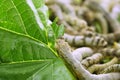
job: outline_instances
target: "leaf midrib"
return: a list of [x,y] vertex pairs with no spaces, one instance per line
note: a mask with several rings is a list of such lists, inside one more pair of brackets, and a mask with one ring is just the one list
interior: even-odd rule
[[19,12],[19,11],[15,5],[13,1],[14,0],[11,0],[11,1],[13,5],[16,10],[16,11],[18,14],[20,18],[20,20],[22,23],[24,30],[25,34],[28,34],[26,30],[25,25],[23,21],[23,19],[20,13]]

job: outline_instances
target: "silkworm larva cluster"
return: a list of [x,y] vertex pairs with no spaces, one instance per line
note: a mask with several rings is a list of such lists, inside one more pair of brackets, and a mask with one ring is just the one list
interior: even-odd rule
[[[63,36],[62,35],[63,40],[58,40],[56,43],[58,47],[57,48],[58,52],[61,57],[67,64],[66,66],[72,71],[74,76],[80,80],[120,80],[120,66],[119,68],[120,62],[119,63],[120,57],[120,47],[118,46],[120,39],[120,24],[118,20],[118,19],[120,15],[120,11],[116,11],[114,10],[118,10],[120,5],[119,0],[111,1],[112,0],[107,0],[108,2],[109,3],[106,3],[106,0],[50,0],[46,0],[46,4],[50,10],[51,16],[50,14],[50,19],[53,21],[57,16],[58,20],[57,23],[59,24],[63,24],[65,27],[65,32]],[[106,7],[105,3],[108,4]]]
[[[66,66],[69,67],[70,71],[71,69],[73,73],[79,80],[108,80],[106,79],[113,80],[119,80],[120,79],[120,75],[119,77],[120,73],[118,72],[113,72],[105,74],[100,74],[96,75],[91,73],[87,70],[85,69],[81,63],[81,61],[79,61],[76,57],[78,56],[73,54],[77,54],[82,57],[81,53],[79,51],[78,53],[78,48],[76,52],[76,50],[72,51],[70,47],[67,43],[68,42],[66,42],[63,40],[59,40],[61,39],[57,40],[57,49],[59,53],[59,54],[66,63]],[[113,70],[118,70],[120,69],[116,69],[114,66],[115,69],[110,69],[112,68],[108,69],[106,68],[108,71]],[[105,65],[104,67],[106,67]],[[118,66],[117,68],[119,68]],[[108,64],[107,65],[108,67]]]

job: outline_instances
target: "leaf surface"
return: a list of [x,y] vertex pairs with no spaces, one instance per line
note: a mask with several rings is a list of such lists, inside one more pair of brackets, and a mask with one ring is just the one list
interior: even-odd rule
[[[28,35],[29,35],[46,43],[47,42],[46,39],[46,33],[44,24],[43,25],[42,21],[45,23],[47,23],[48,20],[49,22],[48,16],[44,15],[46,16],[40,16],[46,14],[47,14],[47,10],[46,9],[42,9],[43,11],[44,13],[41,12],[41,14],[39,14],[41,8],[42,8],[46,5],[44,5],[44,0],[0,0],[0,22],[14,23],[15,26],[10,27],[10,26],[5,27],[5,28],[21,33]],[[39,7],[34,6],[36,5]],[[35,4],[38,3],[40,4]],[[3,25],[2,27],[4,27]]]
[[19,34],[14,32],[9,31],[2,28],[0,28],[0,52],[1,50],[0,55],[1,62],[11,62],[28,60],[32,60],[47,59],[51,59],[55,58],[55,56],[51,49],[43,43],[28,36]]

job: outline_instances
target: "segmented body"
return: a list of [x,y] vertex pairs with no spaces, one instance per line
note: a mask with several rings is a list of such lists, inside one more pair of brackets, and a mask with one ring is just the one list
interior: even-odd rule
[[113,65],[112,65],[106,68],[102,71],[99,73],[105,73],[116,72],[120,72],[120,64],[115,64]]
[[79,47],[77,46],[85,46],[98,47],[103,47],[107,46],[107,43],[104,39],[104,38],[98,36],[92,37],[88,37],[83,35],[79,36],[74,36],[66,34],[64,34],[64,37],[67,42],[71,45]]
[[106,48],[105,48],[100,51],[103,55],[110,56],[115,56],[120,57],[120,49],[112,48],[108,47]]
[[99,61],[103,59],[103,55],[101,53],[97,53],[93,55],[89,57],[88,57],[85,59],[81,61],[81,64],[86,68],[87,68],[93,64],[95,64],[99,62],[101,62]]
[[88,68],[87,70],[92,73],[97,72],[99,72],[105,68],[117,63],[118,62],[118,58],[114,57],[112,60],[104,64],[95,64]]

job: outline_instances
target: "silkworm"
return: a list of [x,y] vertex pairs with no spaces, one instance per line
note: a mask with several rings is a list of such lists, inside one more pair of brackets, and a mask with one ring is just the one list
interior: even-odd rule
[[86,79],[89,80],[120,80],[120,73],[115,72],[117,73],[112,72],[114,73],[101,74],[97,75],[93,75],[93,78],[91,79]]
[[87,37],[91,37],[96,36],[95,28],[93,27],[86,27],[86,28],[79,30],[79,35],[83,35]]
[[106,68],[100,72],[100,74],[113,72],[120,72],[120,64],[116,64],[112,65]]
[[108,56],[113,56],[120,57],[120,49],[117,49],[108,47],[106,48],[105,48],[100,51],[103,55]]
[[[78,77],[78,78],[83,80],[85,76],[86,74],[89,75],[91,74],[86,70],[84,69],[79,60],[76,59],[75,56],[72,55],[76,52],[74,52],[72,53],[71,49],[67,42],[63,41],[65,40],[58,39],[56,43],[57,45],[57,49],[59,53],[59,54],[62,58],[67,64],[66,63],[67,66],[72,72],[74,76]],[[77,54],[79,54],[80,55],[79,51]],[[85,75],[83,75],[84,73]]]
[[65,22],[66,20],[69,24],[73,26],[75,30],[80,30],[87,27],[87,25],[86,21],[83,20],[75,16],[71,16],[67,14],[64,14]]
[[72,3],[72,1],[70,0],[64,0],[66,1],[58,0],[51,0],[49,1],[50,0],[46,1],[46,3],[47,5],[56,4],[59,6],[60,6],[60,7],[62,11],[63,12],[70,15],[75,16],[75,12],[74,9],[70,3]]
[[72,52],[73,56],[79,61],[80,61],[84,58],[91,56],[93,54],[93,50],[91,48],[87,47],[80,47],[82,48],[78,48]]
[[104,64],[97,64],[93,65],[87,69],[88,71],[92,73],[97,72],[98,72],[103,69],[109,66],[117,63],[118,62],[118,58],[114,57],[112,60]]
[[100,62],[100,61],[103,57],[104,56],[100,53],[95,53],[95,54],[91,56],[86,58],[87,59],[82,60],[81,63],[85,68],[87,68],[93,64],[95,64],[99,62]]
[[112,44],[116,41],[119,41],[120,39],[120,32],[117,32],[113,33],[103,34],[99,35],[104,38],[108,43]]
[[82,36],[74,36],[66,34],[64,34],[63,38],[64,36],[64,38],[70,45],[78,47],[79,46],[89,46],[94,47],[92,46],[96,47],[95,46],[99,47],[103,47],[107,46],[107,42],[101,37],[97,36],[93,37],[89,37],[81,35]]

